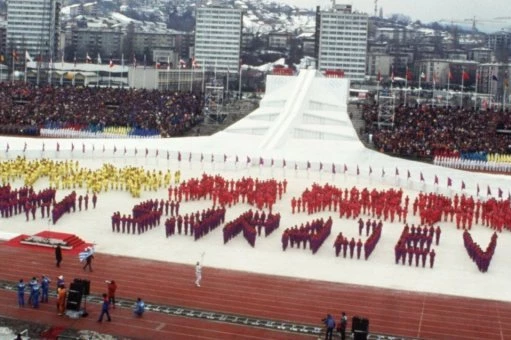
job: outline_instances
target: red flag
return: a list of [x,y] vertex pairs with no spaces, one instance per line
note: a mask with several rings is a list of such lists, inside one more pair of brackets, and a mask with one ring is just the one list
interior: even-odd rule
[[182,156],[181,157],[181,152],[178,152],[178,161],[181,162]]
[[466,187],[465,183],[463,180],[461,184],[461,188],[463,191]]
[[409,82],[410,81],[413,79],[413,75],[411,71],[411,69],[410,71],[407,67],[406,74],[406,78]]
[[468,72],[467,72],[463,70],[462,73],[462,78],[465,82],[466,81],[470,79]]
[[397,167],[396,167],[395,171],[395,175],[398,176],[399,176],[399,171]]
[[224,155],[224,163],[225,163],[227,159],[227,155],[225,153]]
[[336,167],[334,163],[332,163],[332,173],[335,174],[336,172]]
[[452,186],[452,180],[449,176],[447,179],[447,186],[450,187]]
[[201,155],[200,161],[203,162],[204,158],[204,156],[202,152]]
[[385,175],[385,172],[383,168],[382,169],[382,177],[386,176]]
[[503,194],[503,192],[501,188],[498,188],[498,197],[501,198],[502,198]]
[[371,175],[373,171],[372,172],[372,168],[373,167],[369,166],[369,175]]
[[408,179],[411,178],[411,174],[409,170],[407,170],[407,177]]
[[450,68],[448,70],[448,79],[451,80],[452,80],[452,74]]
[[424,181],[425,180],[422,172],[420,172],[420,181]]
[[311,168],[311,164],[308,160],[307,162],[307,169],[310,169]]
[[247,164],[251,162],[251,160],[249,156],[247,156],[246,161]]
[[56,146],[56,151],[59,152],[60,150],[60,145],[58,142]]
[[488,184],[487,189],[487,195],[490,196],[491,194],[491,190]]
[[259,165],[263,166],[261,165],[264,165],[264,161],[262,157],[260,157],[259,164]]
[[214,161],[214,156],[212,153],[211,158],[211,163],[215,162]]
[[480,192],[480,188],[478,183],[477,185],[477,196],[479,196]]
[[380,82],[382,78],[381,76],[381,72],[382,71],[378,70],[377,77],[377,81]]
[[285,169],[286,165],[286,161],[287,160],[283,159],[283,166]]
[[345,163],[344,166],[344,172],[347,172],[348,170],[347,166],[346,165]]
[[438,184],[439,182],[437,175],[435,175],[434,180],[434,184]]
[[275,166],[274,165],[274,160],[272,157],[271,162],[271,167]]
[[357,175],[359,175],[360,174],[359,167],[357,164]]

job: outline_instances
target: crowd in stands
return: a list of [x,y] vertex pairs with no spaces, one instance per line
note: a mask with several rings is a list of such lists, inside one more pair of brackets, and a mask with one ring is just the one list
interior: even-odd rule
[[490,242],[485,251],[483,251],[479,245],[473,240],[470,233],[465,230],[463,236],[464,245],[470,257],[476,264],[478,268],[481,272],[487,272],[489,266],[495,250],[498,236],[494,231]]
[[[224,244],[243,232],[243,236],[253,248],[255,246],[256,236],[261,234],[261,228],[265,227],[265,236],[269,235],[280,226],[280,214],[272,214],[271,212],[266,216],[263,211],[261,214],[255,213],[251,210],[249,210],[232,221],[226,223],[223,229],[223,234]],[[259,234],[257,230],[257,229],[259,229]]]
[[511,125],[511,116],[510,112],[475,111],[471,108],[449,107],[435,107],[422,105],[415,107],[400,106],[395,108],[394,125],[393,129],[377,129],[378,115],[378,106],[369,106],[365,108],[363,115],[366,125],[367,133],[372,134],[372,140],[376,148],[383,152],[406,157],[429,158],[445,152],[472,153],[480,152],[506,154],[510,152],[511,135],[506,133],[498,133],[498,130],[507,130]]
[[511,173],[511,163],[508,158],[509,155],[503,155],[503,157],[490,157],[482,159],[472,158],[463,158],[463,156],[458,156],[436,155],[433,160],[433,164],[445,167],[455,168],[458,169],[475,171],[497,173]]
[[39,135],[41,129],[53,130],[58,129],[73,131],[84,131],[88,133],[98,133],[110,128],[129,127],[129,131],[122,131],[123,134],[141,136],[159,135],[163,137],[176,136],[180,135],[202,120],[202,99],[194,93],[138,89],[79,87],[55,87],[48,85],[39,87],[31,84],[3,82],[0,86],[0,101],[3,105],[0,109],[0,134],[25,135]]
[[287,249],[289,243],[292,249],[296,243],[298,250],[303,241],[303,249],[305,249],[309,243],[309,248],[314,255],[319,249],[331,232],[332,224],[332,219],[330,216],[325,222],[322,218],[308,222],[304,226],[303,224],[299,227],[295,225],[293,228],[288,228],[283,232],[281,240],[283,251]]
[[426,226],[423,227],[419,226],[415,227],[412,223],[412,226],[405,225],[398,241],[395,247],[395,262],[397,265],[401,261],[402,265],[405,265],[406,259],[408,259],[408,265],[412,266],[413,259],[415,259],[415,266],[418,267],[421,260],[423,269],[426,265],[428,255],[430,262],[430,268],[433,268],[436,254],[432,246],[434,237],[435,239],[435,244],[439,245],[441,231],[440,227]]

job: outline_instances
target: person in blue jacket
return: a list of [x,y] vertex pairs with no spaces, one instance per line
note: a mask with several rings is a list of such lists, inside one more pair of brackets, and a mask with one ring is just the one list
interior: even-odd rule
[[322,320],[324,323],[326,327],[326,329],[325,340],[332,340],[333,335],[333,331],[335,328],[335,321],[333,317],[329,314],[328,314],[326,318]]
[[25,303],[24,304],[24,300],[25,284],[23,280],[24,279],[20,279],[18,284],[17,287],[18,297],[18,301],[19,307],[24,307]]
[[46,275],[44,275],[42,276],[41,285],[41,302],[48,302],[48,295],[50,280]]
[[109,301],[108,296],[105,292],[102,296],[103,297],[103,301],[102,306],[101,313],[98,320],[97,321],[102,323],[103,317],[106,313],[107,319],[107,321],[111,322],[111,318],[109,312]]
[[145,305],[141,298],[138,298],[134,309],[133,311],[136,316],[141,317],[145,311]]

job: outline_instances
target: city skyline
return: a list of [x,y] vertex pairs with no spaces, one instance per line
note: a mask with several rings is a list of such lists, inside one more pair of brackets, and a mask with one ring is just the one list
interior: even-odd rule
[[[383,15],[386,17],[392,14],[402,14],[410,17],[413,21],[419,20],[425,23],[439,21],[443,20],[443,23],[448,24],[452,21],[456,24],[460,25],[464,23],[467,27],[471,27],[474,16],[476,21],[476,26],[480,31],[490,32],[504,28],[511,28],[511,11],[507,5],[507,1],[501,0],[492,0],[484,2],[469,1],[463,0],[449,0],[445,1],[441,0],[416,1],[402,0],[378,0],[378,14],[380,8],[383,8]],[[280,2],[304,8],[313,8],[317,6],[321,6],[321,8],[329,8],[332,4],[332,0],[280,0]],[[374,0],[335,0],[339,4],[352,4],[354,10],[365,12],[370,15],[374,15]],[[495,20],[501,17],[510,18],[505,20]]]

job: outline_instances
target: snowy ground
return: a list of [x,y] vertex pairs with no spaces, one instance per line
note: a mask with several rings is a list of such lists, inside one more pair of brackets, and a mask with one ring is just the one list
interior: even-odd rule
[[[333,243],[338,232],[342,231],[345,236],[358,238],[358,226],[355,220],[340,219],[335,213],[324,212],[309,216],[305,214],[291,214],[290,201],[313,183],[330,183],[342,188],[363,187],[382,189],[401,186],[412,202],[419,191],[436,191],[449,195],[454,195],[453,190],[393,176],[393,170],[389,170],[383,179],[380,174],[355,176],[351,171],[347,174],[325,172],[276,168],[254,166],[248,167],[217,159],[217,163],[200,162],[196,156],[190,163],[185,155],[180,163],[173,156],[168,160],[164,157],[145,156],[142,150],[148,145],[155,147],[161,141],[128,141],[102,140],[99,145],[106,145],[108,151],[104,153],[96,146],[94,152],[81,153],[81,142],[76,141],[76,150],[55,151],[55,140],[46,140],[46,152],[40,152],[41,139],[30,140],[26,156],[31,159],[40,157],[79,160],[81,166],[94,169],[107,161],[117,166],[134,165],[150,169],[181,169],[183,180],[204,174],[220,174],[228,179],[242,177],[288,179],[288,192],[273,210],[282,213],[281,227],[267,238],[259,236],[253,249],[241,235],[224,245],[220,227],[196,243],[191,237],[182,235],[165,238],[163,225],[142,235],[117,234],[111,231],[111,214],[116,211],[128,214],[135,203],[152,198],[167,198],[166,189],[155,192],[144,192],[140,198],[134,199],[126,192],[110,191],[99,195],[97,209],[64,215],[55,225],[39,218],[26,223],[24,214],[0,222],[0,231],[5,236],[19,233],[32,234],[45,230],[73,233],[87,241],[96,243],[97,252],[192,264],[200,259],[200,254],[205,252],[204,265],[214,267],[319,280],[350,283],[380,287],[511,301],[511,292],[508,288],[511,277],[511,236],[507,231],[499,235],[496,251],[488,272],[481,274],[468,256],[463,245],[461,232],[451,223],[441,223],[442,232],[440,245],[434,247],[437,254],[434,269],[394,265],[394,248],[404,224],[385,222],[381,239],[368,261],[335,257]],[[316,218],[330,216],[334,218],[333,231],[316,255],[307,250],[289,248],[285,253],[281,249],[281,233],[284,229]],[[11,159],[22,152],[24,139],[0,138],[0,160]],[[476,225],[471,232],[474,239],[485,249],[493,231]],[[182,203],[180,213],[193,212],[212,206],[210,201]],[[240,204],[227,210],[226,222],[253,207]],[[133,149],[133,143],[139,144],[138,155],[134,155],[132,149],[126,154],[112,152],[114,142],[118,150],[122,150],[124,144]],[[458,172],[454,178],[466,178],[466,183],[472,183],[480,175]],[[501,176],[482,175],[487,183],[497,186],[501,185]],[[47,188],[48,182],[44,179],[36,182],[36,189]],[[58,190],[57,199],[64,197],[70,191]],[[418,223],[410,211],[408,223]],[[10,152],[5,152],[6,143],[10,144]],[[16,181],[13,186],[22,186],[22,181]],[[84,190],[77,189],[77,194],[85,194]],[[399,167],[408,162],[399,160]],[[419,167],[415,163],[410,165],[412,169]]]

